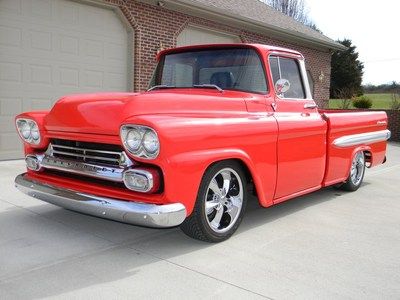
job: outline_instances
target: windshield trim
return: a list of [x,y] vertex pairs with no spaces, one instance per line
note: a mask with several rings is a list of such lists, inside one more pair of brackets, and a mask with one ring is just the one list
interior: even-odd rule
[[[185,51],[176,51],[176,52],[172,50],[162,55],[159,60],[149,84],[148,89],[151,89],[153,81],[155,79],[153,86],[157,85],[161,78],[154,78],[163,72],[159,72],[159,69],[164,69],[165,57],[168,55],[181,53],[198,52],[214,50],[221,50],[244,49],[250,49],[254,51],[258,57],[259,61],[262,66],[263,73],[266,86],[266,91],[253,91],[234,88],[226,88],[223,90],[237,91],[257,94],[269,96],[270,92],[269,80],[267,76],[267,71],[265,63],[263,58],[258,48],[243,44],[243,45],[228,46],[224,45],[220,47],[213,47],[184,50]],[[181,87],[177,86],[170,89],[189,89],[194,87]]]

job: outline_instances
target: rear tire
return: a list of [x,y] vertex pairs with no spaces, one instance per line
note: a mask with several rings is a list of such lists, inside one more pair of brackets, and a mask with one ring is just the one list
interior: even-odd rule
[[349,176],[344,183],[336,187],[342,190],[349,191],[354,191],[358,190],[361,185],[362,184],[365,173],[366,162],[364,153],[363,151],[359,151],[354,155],[351,166]]
[[220,242],[225,240],[232,236],[239,226],[242,220],[247,202],[247,183],[245,174],[240,164],[235,161],[223,161],[210,166],[203,176],[198,193],[194,209],[191,215],[182,223],[181,228],[184,233],[192,238],[208,242]]

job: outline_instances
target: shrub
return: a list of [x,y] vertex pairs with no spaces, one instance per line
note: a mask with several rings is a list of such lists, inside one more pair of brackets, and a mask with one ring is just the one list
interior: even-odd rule
[[391,109],[396,110],[400,110],[400,99],[399,94],[392,94],[392,98],[391,105],[390,104]]
[[353,105],[355,108],[364,109],[368,109],[372,107],[372,100],[369,98],[365,96],[361,96],[356,98],[353,100]]

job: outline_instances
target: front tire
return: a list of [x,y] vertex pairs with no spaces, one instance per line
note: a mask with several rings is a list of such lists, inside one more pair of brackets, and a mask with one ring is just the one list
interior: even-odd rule
[[347,191],[354,191],[358,190],[361,185],[362,184],[365,172],[366,163],[365,156],[363,151],[359,151],[354,155],[351,166],[349,176],[345,182],[337,188]]
[[245,174],[240,164],[235,161],[224,161],[212,165],[205,173],[202,179],[194,209],[191,215],[182,223],[181,228],[183,232],[192,238],[208,242],[220,242],[225,240],[232,236],[239,226],[242,220],[247,202],[247,183]]

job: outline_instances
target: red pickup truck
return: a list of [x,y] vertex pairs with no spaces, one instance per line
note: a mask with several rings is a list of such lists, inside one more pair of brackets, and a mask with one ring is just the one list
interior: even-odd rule
[[372,167],[385,162],[386,142],[390,136],[385,112],[333,112],[319,110],[311,95],[303,56],[294,50],[263,45],[243,44],[227,44],[184,47],[166,50],[157,55],[158,64],[148,90],[141,93],[111,93],[72,95],[60,99],[50,111],[27,112],[16,116],[16,128],[24,143],[27,172],[18,176],[15,181],[17,188],[35,198],[79,212],[132,224],[153,227],[171,227],[180,225],[184,232],[194,238],[211,242],[223,241],[233,234],[241,222],[250,193],[255,193],[261,206],[267,207],[333,184],[348,191],[357,191],[363,180],[365,167]]

